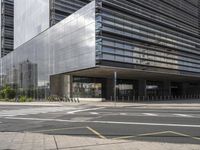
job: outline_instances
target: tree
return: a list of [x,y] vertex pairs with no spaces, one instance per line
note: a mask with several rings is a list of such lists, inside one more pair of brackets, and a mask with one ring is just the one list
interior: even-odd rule
[[16,93],[14,89],[13,89],[9,86],[5,86],[0,92],[1,97],[3,98],[14,99],[16,95]]

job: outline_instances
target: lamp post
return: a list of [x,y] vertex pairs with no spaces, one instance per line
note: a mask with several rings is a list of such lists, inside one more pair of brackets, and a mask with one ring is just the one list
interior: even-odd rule
[[117,72],[115,70],[114,75],[114,90],[113,88],[114,92],[114,98],[115,106],[116,108],[117,96]]

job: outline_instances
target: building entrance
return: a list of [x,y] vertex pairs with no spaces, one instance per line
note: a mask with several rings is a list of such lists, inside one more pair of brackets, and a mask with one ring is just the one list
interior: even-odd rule
[[117,83],[117,96],[118,100],[125,101],[133,100],[133,99],[136,95],[136,89],[137,85],[136,81],[132,80],[118,80]]
[[158,81],[147,81],[146,84],[146,93],[147,97],[151,97],[162,96],[163,94],[163,83]]
[[72,90],[73,97],[86,98],[105,98],[105,94],[104,89],[105,81],[104,79],[96,78],[80,77],[73,77],[73,81]]
[[182,84],[177,82],[172,82],[171,85],[171,95],[174,96],[181,96],[182,94]]

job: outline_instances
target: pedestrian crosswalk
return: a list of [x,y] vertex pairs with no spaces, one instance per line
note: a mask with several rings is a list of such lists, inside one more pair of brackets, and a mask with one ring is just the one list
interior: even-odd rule
[[200,118],[200,115],[196,114],[180,114],[166,113],[131,113],[126,115],[133,116],[142,116],[157,117],[176,117],[181,118],[179,117],[186,118]]
[[36,114],[51,113],[56,112],[67,111],[71,111],[75,109],[76,108],[70,107],[40,107],[38,108],[28,108],[24,109],[10,110],[4,110],[0,111],[0,117],[12,117],[16,116]]
[[121,116],[140,117],[168,117],[187,118],[199,118],[200,120],[200,114],[196,113],[193,114],[189,113],[190,114],[184,113],[175,113],[169,112],[165,113],[159,112],[146,112],[148,111],[142,112],[134,112],[128,111],[130,112],[123,111],[119,112],[109,111],[103,111],[101,110],[105,108],[104,107],[86,108],[65,107],[38,107],[36,108],[28,108],[13,110],[0,110],[0,117],[13,117],[17,116],[34,115],[38,114],[55,113],[59,113],[65,115],[71,115],[90,116]]
[[118,115],[126,116],[128,114],[126,113],[121,113]]
[[157,114],[149,113],[143,113],[144,115],[151,116],[159,116]]
[[200,118],[200,114],[184,114],[168,113],[127,113],[121,112],[117,113],[111,112],[96,112],[92,111],[94,112],[87,111],[89,112],[85,112],[79,113],[80,112],[74,113],[70,113],[70,112],[67,114],[71,115],[69,114],[73,115],[71,114],[82,115],[95,115],[110,116],[134,116],[132,117],[136,116],[151,117],[170,117],[185,118]]
[[98,115],[100,113],[94,112],[90,112],[91,115]]
[[174,114],[175,116],[186,117],[194,117],[192,115],[184,114]]

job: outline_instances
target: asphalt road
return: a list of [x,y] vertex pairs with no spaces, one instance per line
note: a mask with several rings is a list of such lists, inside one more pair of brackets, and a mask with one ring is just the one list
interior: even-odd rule
[[134,107],[115,107],[93,107],[85,105],[80,107],[70,106],[61,107],[27,106],[0,106],[0,132],[32,132],[59,135],[88,136],[102,138],[119,139],[162,142],[176,143],[195,144],[200,144],[200,110],[190,109],[185,110],[177,109],[158,109]]

